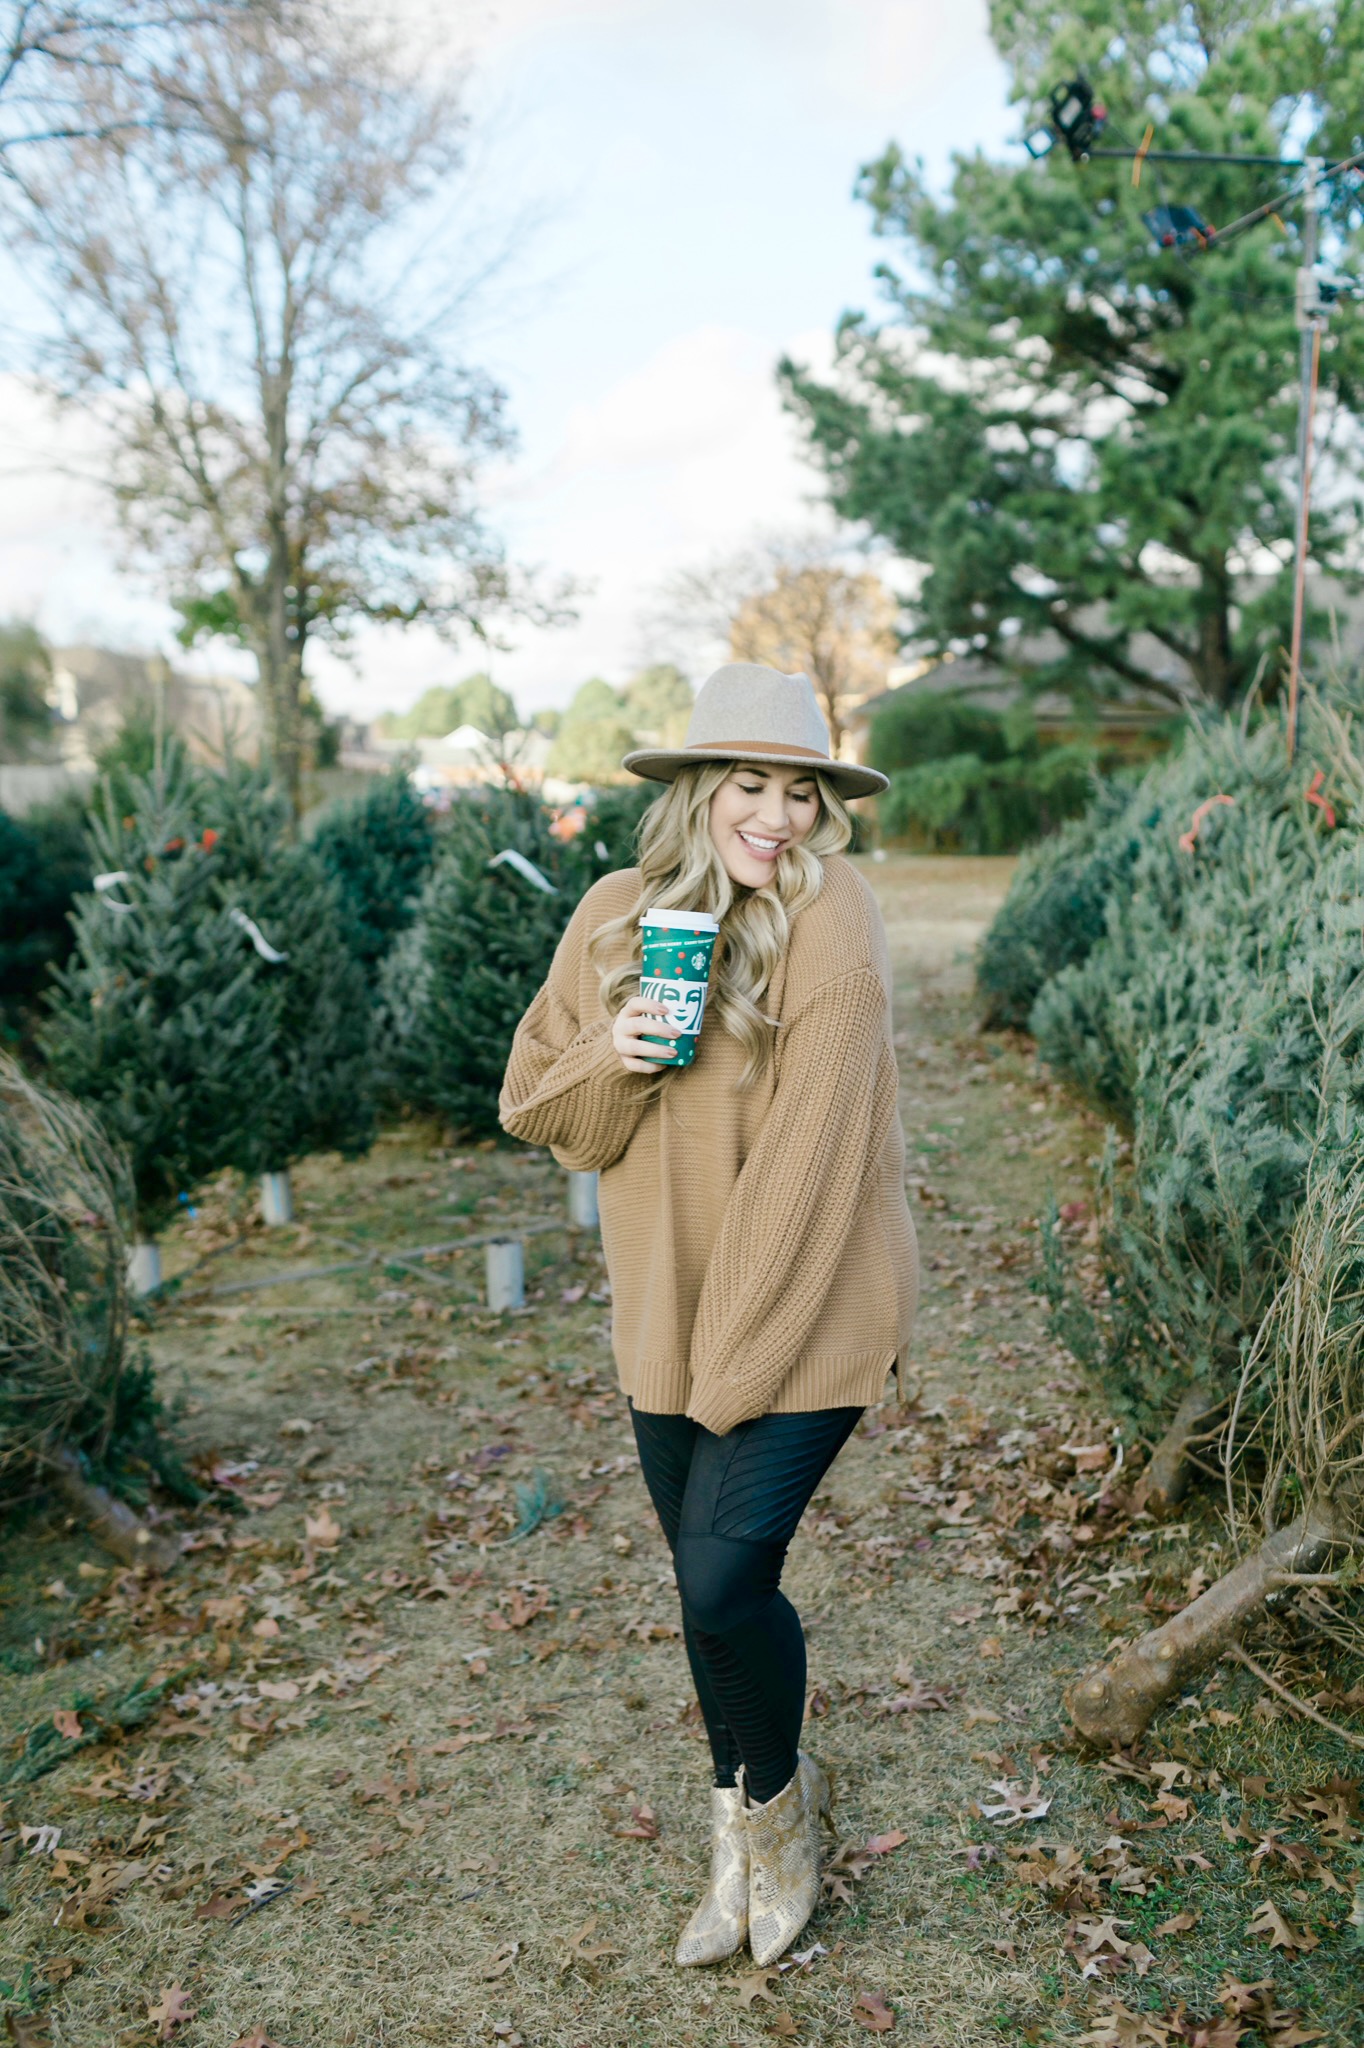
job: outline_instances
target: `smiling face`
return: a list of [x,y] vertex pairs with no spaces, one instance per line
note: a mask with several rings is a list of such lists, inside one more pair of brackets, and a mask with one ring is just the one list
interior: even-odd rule
[[773,878],[782,849],[807,837],[819,815],[819,793],[812,773],[807,770],[739,762],[717,788],[710,802],[709,821],[711,835],[730,880],[749,889],[761,888]]

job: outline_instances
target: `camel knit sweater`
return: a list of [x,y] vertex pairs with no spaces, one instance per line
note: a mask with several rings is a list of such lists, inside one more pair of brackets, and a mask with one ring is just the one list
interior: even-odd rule
[[819,896],[795,917],[787,950],[759,1007],[778,1020],[773,1058],[751,1089],[737,1088],[745,1056],[737,1041],[708,1016],[692,1064],[671,1074],[651,1098],[651,1079],[622,1067],[586,941],[599,926],[631,908],[641,888],[638,868],[606,874],[579,901],[556,951],[548,976],[517,1028],[498,1107],[505,1130],[549,1150],[567,1169],[598,1170],[602,1241],[612,1288],[612,1341],[622,1389],[643,1412],[685,1413],[719,1435],[751,1416],[876,1403],[883,1396],[887,1371],[904,1360],[919,1295],[917,1243],[904,1189],[904,1140],[898,1113],[898,1072],[891,1039],[889,958],[883,923],[871,889],[849,860],[830,856]]

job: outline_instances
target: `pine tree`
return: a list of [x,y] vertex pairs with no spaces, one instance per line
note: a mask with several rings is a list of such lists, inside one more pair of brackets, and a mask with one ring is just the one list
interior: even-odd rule
[[[550,833],[550,816],[535,797],[513,790],[487,789],[457,802],[423,898],[418,923],[396,949],[384,977],[385,1061],[391,1084],[412,1106],[441,1115],[454,1128],[497,1133],[497,1099],[516,1024],[547,973],[555,946],[582,891],[608,865],[596,855],[591,827],[567,843]],[[554,888],[550,894],[507,863],[489,865],[506,848],[528,859]]]
[[[350,944],[353,926],[340,886],[315,848],[291,841],[287,801],[259,770],[236,766],[207,785],[207,812],[218,835],[213,894],[249,953],[256,1003],[266,1021],[251,1076],[251,1116],[234,1141],[231,1162],[246,1174],[277,1173],[310,1152],[334,1149],[352,1157],[373,1142],[375,1107],[370,1054],[372,1016],[367,971]],[[241,923],[249,917],[260,939]]]
[[65,801],[16,819],[0,811],[0,1022],[4,1035],[18,1037],[26,1027],[30,1008],[47,981],[50,968],[66,957],[72,944],[68,915],[76,890],[89,886],[92,871],[85,838],[83,805]]
[[[1050,90],[1081,71],[1108,112],[1111,137],[1138,138],[1150,122],[1162,148],[1208,153],[1175,176],[1150,161],[1139,184],[1124,161],[1075,162],[1059,147],[1043,163],[958,154],[946,192],[896,144],[862,170],[859,187],[884,252],[875,276],[887,317],[849,312],[838,325],[832,377],[785,361],[778,372],[841,517],[865,524],[922,572],[906,605],[914,654],[969,646],[1020,670],[1035,689],[1062,687],[1081,700],[1143,687],[1180,708],[1189,688],[1216,709],[1238,703],[1254,678],[1271,691],[1282,677],[1292,598],[1293,462],[1297,417],[1293,273],[1301,260],[1301,213],[1290,209],[1284,232],[1241,234],[1192,259],[1152,227],[1151,206],[1177,198],[1222,226],[1270,195],[1276,174],[1216,158],[1241,153],[1346,158],[1355,150],[1364,67],[1356,13],[1338,0],[1247,0],[1217,8],[1146,4],[1148,0],[994,0],[989,22],[1025,126],[1040,118]],[[1316,564],[1351,573],[1362,506],[1356,473],[1346,461],[1317,492],[1310,539]],[[1358,323],[1337,323],[1321,361],[1322,406],[1342,425],[1358,412],[1364,335]],[[1327,260],[1348,267],[1357,231],[1356,195],[1335,179],[1318,226]],[[1273,558],[1277,573],[1246,573]]]
[[130,1162],[139,1234],[153,1236],[196,1182],[233,1160],[247,1141],[261,1053],[273,1028],[272,1014],[261,1002],[259,964],[216,889],[220,857],[214,835],[206,826],[204,785],[173,738],[150,775],[130,781],[131,811],[119,814],[108,790],[91,820],[92,848],[99,872],[119,880],[75,899],[73,952],[56,979],[39,1039],[54,1083],[90,1106]]
[[[1157,1422],[1189,1384],[1220,1394],[1234,1387],[1246,1346],[1278,1288],[1324,1104],[1344,1105],[1356,1128],[1364,1102],[1364,967],[1359,954],[1359,903],[1364,900],[1363,769],[1329,708],[1308,704],[1299,751],[1291,764],[1277,718],[1247,738],[1233,719],[1191,733],[1180,755],[1151,771],[1121,809],[1085,834],[1077,828],[1047,874],[1040,867],[1021,877],[1021,901],[1001,916],[1016,958],[1031,958],[1041,977],[1029,1019],[1040,1054],[1116,1120],[1100,1183],[1101,1257],[1109,1295],[1106,1325],[1081,1313],[1052,1245],[1052,1299],[1072,1338],[1106,1371],[1117,1395],[1145,1427]],[[1079,934],[1068,947],[1058,944],[1067,903]],[[1128,1163],[1119,1164],[1119,1130],[1127,1134]]]
[[397,937],[409,927],[434,856],[435,840],[431,814],[405,773],[396,770],[373,781],[361,795],[328,811],[319,823],[310,843],[341,889],[350,922],[350,945],[369,973],[375,971]]

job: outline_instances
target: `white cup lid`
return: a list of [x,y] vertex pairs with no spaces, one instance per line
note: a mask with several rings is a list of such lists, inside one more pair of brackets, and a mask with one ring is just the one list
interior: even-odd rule
[[658,909],[646,909],[639,921],[641,925],[646,924],[666,929],[686,930],[707,934],[717,934],[720,928],[718,919],[708,913]]

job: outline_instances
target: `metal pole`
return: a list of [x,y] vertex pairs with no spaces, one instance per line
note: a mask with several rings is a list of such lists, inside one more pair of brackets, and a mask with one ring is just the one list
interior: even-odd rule
[[1296,748],[1309,519],[1313,414],[1324,312],[1317,281],[1318,217],[1322,201],[1323,159],[1308,160],[1304,196],[1303,256],[1297,279],[1297,323],[1300,329],[1300,386],[1297,443],[1298,494],[1295,547],[1293,608],[1288,685],[1287,753],[1292,762]]

